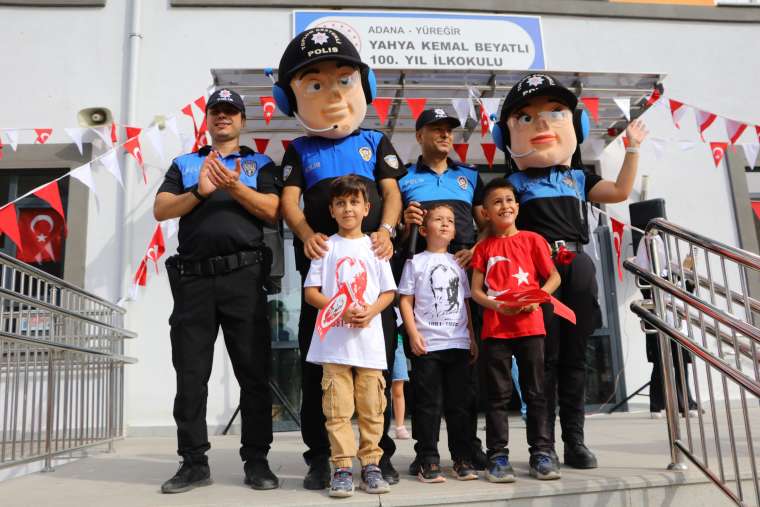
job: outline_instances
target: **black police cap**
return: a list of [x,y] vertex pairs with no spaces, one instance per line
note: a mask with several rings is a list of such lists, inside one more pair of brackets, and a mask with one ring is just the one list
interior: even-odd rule
[[461,126],[459,119],[448,115],[443,108],[437,108],[435,109],[428,109],[421,112],[416,121],[415,130],[419,130],[426,125],[439,122],[445,122],[451,126],[452,129]]
[[504,123],[508,117],[510,113],[517,109],[533,97],[540,96],[548,96],[555,97],[568,106],[571,110],[575,110],[578,100],[575,94],[550,75],[541,73],[534,73],[526,76],[516,83],[509,92],[502,107],[500,118],[500,123]]
[[220,104],[226,104],[231,106],[240,111],[243,116],[245,116],[245,105],[241,96],[234,91],[226,88],[215,91],[210,97],[206,106],[206,112],[210,109]]
[[353,64],[363,68],[367,68],[366,64],[362,62],[360,55],[356,48],[345,35],[335,29],[320,27],[306,30],[297,35],[287,46],[280,61],[278,72],[278,82],[288,84],[296,72],[308,66],[324,60],[338,60]]

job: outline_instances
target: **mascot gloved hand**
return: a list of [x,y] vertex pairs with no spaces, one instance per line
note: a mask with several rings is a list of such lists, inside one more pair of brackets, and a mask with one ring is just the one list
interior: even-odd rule
[[[308,268],[308,260],[322,257],[325,252],[325,241],[329,235],[337,232],[337,225],[328,212],[330,182],[335,178],[352,172],[364,180],[369,190],[370,213],[363,223],[363,230],[370,234],[376,254],[385,260],[393,254],[392,240],[401,209],[401,198],[397,181],[406,171],[390,141],[382,132],[359,128],[376,93],[376,84],[374,72],[363,62],[357,50],[344,34],[329,28],[313,28],[300,33],[290,42],[282,56],[273,90],[275,101],[281,112],[297,119],[305,130],[305,135],[292,141],[283,157],[283,216],[295,235],[296,264],[301,272]],[[304,210],[297,205],[303,194]]]

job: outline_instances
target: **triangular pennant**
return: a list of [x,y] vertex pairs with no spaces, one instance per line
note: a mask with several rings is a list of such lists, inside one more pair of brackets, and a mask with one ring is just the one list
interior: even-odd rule
[[193,152],[196,145],[196,138],[181,131],[180,136],[180,140],[182,147],[182,152],[185,153],[189,152]]
[[481,143],[482,150],[485,156],[489,166],[489,168],[493,168],[493,164],[495,152],[496,147],[494,143]]
[[115,122],[111,124],[110,137],[112,144],[114,144],[118,143],[117,129],[117,125]]
[[373,100],[372,104],[376,112],[381,126],[386,125],[387,117],[392,100],[391,98],[383,97],[378,97]]
[[662,158],[664,152],[665,144],[665,140],[658,138],[650,138],[649,140],[651,145],[654,152],[655,158],[658,160]]
[[683,104],[682,102],[671,99],[669,99],[669,103],[672,117],[674,124],[677,128],[680,128],[680,121],[684,114],[688,111],[689,107]]
[[466,158],[469,145],[468,143],[454,143],[453,147],[459,158],[462,163],[466,163]]
[[153,261],[157,273],[159,272],[158,267],[158,261],[165,252],[165,243],[163,233],[160,224],[157,224],[146,252],[146,257]]
[[581,97],[580,101],[581,100],[585,106],[586,109],[589,113],[593,119],[596,124],[599,120],[599,112],[598,114],[599,106],[599,97]]
[[22,245],[15,205],[11,203],[0,209],[0,233],[6,234],[16,245],[18,250],[22,250]]
[[661,90],[655,87],[652,92],[651,94],[647,99],[646,103],[646,107],[650,107],[651,106],[662,97]]
[[90,191],[94,196],[99,209],[99,202],[96,185],[93,177],[90,163],[87,163],[69,172],[69,176],[76,179],[88,187]]
[[412,118],[416,121],[416,120],[423,110],[424,110],[427,99],[425,98],[407,98],[406,101],[409,108],[412,114]]
[[33,192],[33,194],[48,203],[61,217],[65,222],[65,216],[60,196],[59,186],[57,180],[51,182]]
[[466,124],[467,120],[470,115],[470,111],[473,107],[471,99],[467,98],[455,98],[451,99],[452,105],[462,126]]
[[724,119],[729,139],[731,144],[736,144],[737,141],[749,125],[727,118]]
[[18,131],[16,130],[7,130],[5,131],[6,139],[7,137],[9,143],[14,151],[17,151],[18,141]]
[[202,113],[204,116],[206,112],[206,99],[203,95],[198,98],[194,100],[194,103]]
[[159,156],[162,162],[166,163],[162,136],[159,129],[158,125],[153,125],[145,129],[144,133],[153,148]]
[[123,145],[124,149],[136,160],[142,172],[144,183],[147,184],[147,177],[144,165],[144,161],[140,144],[139,137],[141,130],[140,128],[130,127],[126,127],[127,140]]
[[751,204],[756,217],[760,220],[760,201],[752,201]]
[[624,115],[626,119],[630,121],[630,97],[616,97],[612,99]]
[[492,130],[494,122],[496,121],[498,108],[501,98],[488,97],[490,98],[480,98],[481,110],[485,111],[487,119],[487,127],[489,132]]
[[83,154],[82,139],[84,132],[87,130],[83,128],[65,128],[64,130],[75,143],[80,153],[80,155]]
[[263,154],[266,150],[270,141],[269,139],[265,138],[253,138],[256,147],[256,151]]
[[166,127],[172,132],[177,139],[181,141],[181,136],[177,124],[177,120],[175,116],[170,117],[166,118],[165,123]]
[[133,278],[134,285],[137,286],[137,285],[142,286],[146,286],[147,280],[147,256],[142,259],[139,265],[137,270]]
[[754,167],[757,161],[758,155],[760,151],[760,144],[754,143],[749,144],[743,144],[742,146],[744,150],[746,160],[749,167],[752,168]]
[[120,167],[116,153],[116,149],[111,149],[99,159],[100,162],[116,179],[122,188],[124,187]]
[[263,110],[263,116],[267,125],[269,125],[271,119],[275,111],[276,107],[274,99],[272,96],[260,96],[259,100]]
[[485,108],[481,103],[480,112],[480,117],[481,137],[485,137],[489,130],[489,121],[488,114]]
[[198,135],[198,129],[197,125],[192,109],[192,105],[193,104],[189,103],[181,109],[181,112],[191,118],[193,124],[194,134],[194,138],[197,139]]
[[724,142],[710,142],[710,147],[712,154],[713,160],[716,167],[718,167],[723,158],[724,158],[728,143]]
[[610,217],[613,234],[612,233],[614,248],[616,252],[619,280],[623,282],[623,275],[621,258],[622,256],[622,244],[624,232],[624,224],[612,217]]
[[694,108],[699,132],[702,139],[704,142],[704,131],[711,126],[716,119],[717,115],[709,112]]
[[280,141],[284,149],[286,152],[291,142],[291,140],[284,139]]
[[101,140],[103,141],[104,145],[109,146],[109,147],[113,145],[110,135],[110,128],[103,126],[101,127],[91,127],[90,130],[96,133]]
[[34,144],[45,144],[51,136],[52,132],[52,128],[35,128],[34,130],[37,136]]

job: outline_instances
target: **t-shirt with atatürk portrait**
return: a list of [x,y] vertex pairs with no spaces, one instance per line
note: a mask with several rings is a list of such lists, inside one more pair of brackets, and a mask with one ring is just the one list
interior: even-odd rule
[[414,296],[414,311],[416,327],[425,340],[427,352],[450,349],[469,349],[470,340],[466,299],[470,297],[470,290],[466,272],[459,266],[453,255],[446,253],[435,253],[423,251],[407,261],[402,274],[398,289],[400,294]]

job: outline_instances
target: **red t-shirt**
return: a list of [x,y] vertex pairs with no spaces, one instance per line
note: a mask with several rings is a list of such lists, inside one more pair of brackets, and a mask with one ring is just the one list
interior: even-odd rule
[[[538,289],[549,276],[554,267],[550,252],[550,248],[544,237],[529,231],[519,231],[516,235],[509,237],[488,237],[476,245],[472,261],[472,267],[484,274],[484,288],[487,295],[494,297],[510,290]],[[483,325],[481,335],[482,339],[495,338],[513,338],[546,334],[540,306],[536,311],[509,316],[501,314],[491,309],[484,309]]]

